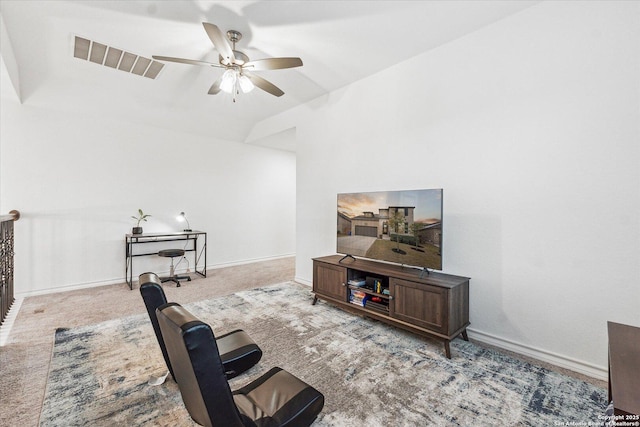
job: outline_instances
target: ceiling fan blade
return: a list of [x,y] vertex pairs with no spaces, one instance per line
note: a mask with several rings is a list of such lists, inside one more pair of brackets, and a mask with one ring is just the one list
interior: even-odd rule
[[229,63],[235,62],[235,57],[231,46],[221,31],[216,25],[204,22],[203,23],[204,29],[212,42],[214,46],[221,56]]
[[250,79],[253,84],[259,88],[277,97],[283,96],[284,92],[276,86],[265,79],[254,74],[249,73],[243,71],[243,75]]
[[271,70],[291,68],[302,66],[303,64],[301,59],[296,57],[284,57],[280,58],[269,58],[250,61],[244,64],[242,68],[250,68],[251,71],[258,70]]
[[222,81],[222,76],[219,78],[218,78],[210,88],[208,92],[209,95],[214,95],[220,92],[221,90],[220,85]]
[[160,56],[156,55],[152,55],[152,58],[156,60],[169,62],[173,62],[187,64],[204,66],[223,67],[219,64],[216,64],[203,61],[188,59],[172,57]]

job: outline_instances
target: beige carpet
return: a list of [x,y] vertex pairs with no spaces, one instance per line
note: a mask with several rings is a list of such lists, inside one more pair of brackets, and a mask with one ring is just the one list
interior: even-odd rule
[[[26,298],[23,302],[5,346],[0,347],[0,407],[0,427],[36,426],[42,407],[56,328],[88,325],[135,314],[147,313],[136,285],[132,291],[123,283],[113,285]],[[166,283],[165,290],[168,299],[183,303],[198,301],[293,279],[295,270],[295,259],[290,257],[281,259],[219,269],[209,270],[207,279],[193,274],[194,281],[184,283],[179,289],[171,283]],[[19,282],[16,286],[19,293]]]
[[[5,346],[0,347],[0,403],[0,426],[37,426],[42,407],[56,328],[90,325],[109,320],[146,312],[136,285],[132,291],[123,283],[114,285],[26,298],[23,302]],[[167,299],[183,303],[194,302],[294,279],[295,271],[295,258],[287,258],[213,270],[209,270],[207,279],[193,274],[194,281],[185,283],[180,289],[168,282],[166,289]],[[524,359],[605,388],[607,383],[500,350],[504,353]]]

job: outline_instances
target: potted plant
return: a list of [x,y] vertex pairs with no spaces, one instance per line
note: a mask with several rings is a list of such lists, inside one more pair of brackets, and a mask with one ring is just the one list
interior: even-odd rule
[[148,217],[152,216],[148,214],[144,214],[142,210],[138,208],[138,216],[133,216],[131,217],[137,221],[136,226],[132,228],[132,234],[141,234],[143,233],[143,229],[140,225],[141,220],[146,222]]

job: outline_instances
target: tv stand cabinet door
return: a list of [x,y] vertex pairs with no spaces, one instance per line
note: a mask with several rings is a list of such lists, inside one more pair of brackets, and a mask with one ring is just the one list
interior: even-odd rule
[[390,278],[390,292],[393,297],[392,304],[390,304],[390,313],[391,317],[395,318],[438,333],[447,334],[448,325],[447,300],[447,290],[448,289],[395,278]]
[[347,270],[346,268],[325,263],[314,261],[313,284],[313,292],[319,295],[324,296],[345,302],[347,301],[347,289],[346,285],[347,277]]

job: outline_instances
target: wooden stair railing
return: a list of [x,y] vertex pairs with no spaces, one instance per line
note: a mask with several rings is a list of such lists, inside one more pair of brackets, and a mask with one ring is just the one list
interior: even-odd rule
[[13,210],[7,215],[0,215],[0,309],[0,324],[2,324],[10,308],[14,301],[14,221],[17,221],[20,217],[19,211]]

